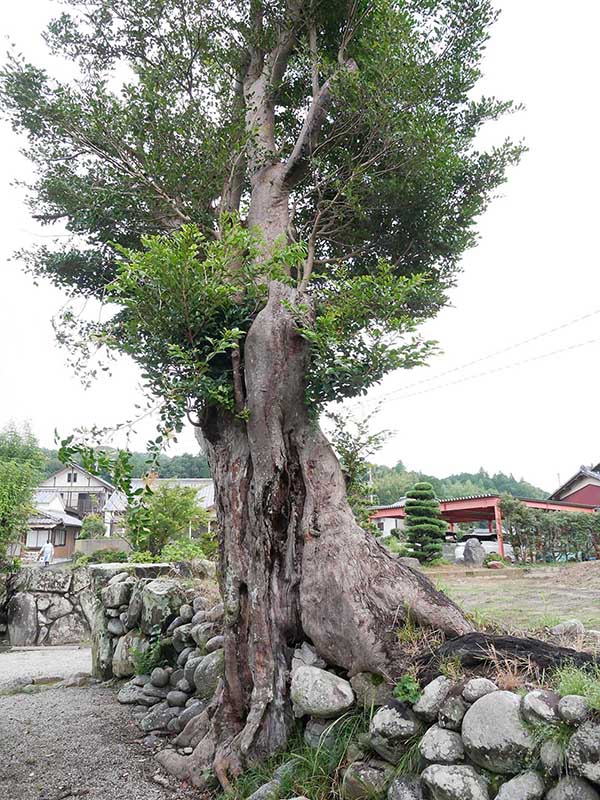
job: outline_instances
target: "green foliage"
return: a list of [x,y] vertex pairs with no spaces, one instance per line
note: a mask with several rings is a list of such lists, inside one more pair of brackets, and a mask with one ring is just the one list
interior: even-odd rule
[[397,700],[411,704],[416,703],[420,698],[422,693],[419,685],[414,676],[405,673],[398,681],[394,687],[393,691],[393,695]]
[[190,561],[194,559],[205,559],[206,557],[200,543],[192,539],[188,538],[166,544],[162,549],[160,556],[161,560],[168,563],[175,562]]
[[491,563],[496,562],[500,562],[507,565],[512,565],[511,558],[503,557],[496,553],[490,553],[485,556],[483,564],[484,566],[488,566]]
[[170,486],[163,484],[142,498],[144,515],[143,527],[140,527],[140,506],[136,504],[127,510],[125,517],[126,530],[130,542],[135,550],[146,550],[156,556],[170,543],[189,537],[189,532],[208,522],[207,512],[198,506],[196,491],[192,487]]
[[407,499],[405,507],[406,515],[405,529],[404,529],[407,546],[410,550],[412,555],[418,558],[420,562],[432,562],[441,556],[443,540],[447,525],[440,517],[439,502],[436,500],[432,485],[425,482],[419,482],[407,494]]
[[[149,391],[163,400],[162,427],[177,430],[183,414],[212,404],[234,411],[231,357],[244,354],[244,338],[264,303],[265,281],[284,280],[300,286],[307,300],[295,309],[299,330],[312,345],[306,395],[311,406],[362,394],[389,370],[421,363],[433,347],[416,336],[415,326],[437,313],[454,281],[463,252],[476,241],[474,222],[523,150],[509,141],[483,152],[476,144],[481,127],[511,109],[511,103],[475,95],[484,47],[496,15],[489,0],[392,3],[380,0],[370,4],[315,3],[293,24],[282,1],[256,4],[190,3],[182,15],[180,1],[108,0],[67,0],[64,13],[50,23],[45,39],[51,51],[73,62],[65,72],[78,78],[61,82],[14,53],[0,74],[0,96],[5,116],[25,141],[36,178],[30,189],[30,204],[43,224],[65,221],[71,236],[63,247],[44,246],[22,255],[30,271],[75,294],[111,300],[119,309],[106,324],[83,323],[79,365],[89,364],[89,348],[101,344],[131,355],[141,367]],[[278,162],[290,166],[289,186],[296,214],[289,227],[290,244],[279,242],[266,259],[260,236],[245,220],[223,215],[223,209],[245,210],[257,173]],[[265,88],[274,129],[265,136],[246,100],[257,93],[236,91],[252,70],[249,53],[282,66]],[[320,134],[311,147],[298,147],[316,63],[319,86],[329,85],[329,99]],[[295,27],[284,59],[271,57],[283,23]],[[61,340],[69,343],[80,323],[68,312]],[[312,30],[317,32],[316,60],[310,44]]]
[[0,573],[14,570],[15,560],[7,556],[8,547],[17,542],[22,534],[27,530],[27,520],[32,510],[31,503],[34,489],[40,478],[43,459],[35,439],[26,425],[20,430],[12,424],[8,424],[0,433]]
[[438,666],[439,672],[446,677],[456,683],[460,682],[464,678],[465,672],[461,661],[458,656],[447,656],[440,659]]
[[154,668],[166,666],[168,662],[165,653],[166,645],[164,640],[158,638],[149,644],[145,650],[137,649],[132,649],[132,659],[136,675],[147,675],[151,673]]
[[334,425],[329,437],[344,472],[348,500],[357,521],[362,528],[378,535],[379,531],[374,523],[370,522],[369,515],[373,502],[370,481],[370,471],[367,459],[380,448],[389,431],[382,431],[372,434],[369,429],[371,421],[379,409],[375,409],[372,413],[361,419],[355,418],[347,414],[329,412],[327,415]]
[[100,549],[88,556],[88,563],[109,563],[128,562],[128,554],[124,551],[117,551],[109,549]]
[[80,539],[98,538],[104,536],[106,531],[103,518],[101,514],[88,514],[83,520],[81,528],[78,537]]
[[483,468],[476,473],[461,473],[439,478],[416,471],[407,470],[402,462],[398,462],[394,467],[379,465],[372,465],[373,489],[379,504],[384,505],[395,503],[402,497],[418,482],[424,481],[432,484],[437,498],[446,498],[484,494],[507,494],[534,499],[542,499],[547,497],[547,492],[522,480],[517,480],[511,475],[500,473],[489,475]]
[[517,559],[522,562],[549,561],[581,561],[597,555],[600,539],[600,514],[546,511],[530,508],[520,501],[508,496],[502,496],[500,507],[504,521],[506,540],[512,545]]
[[86,566],[90,563],[90,556],[83,553],[79,552],[74,554],[73,561],[73,568],[76,568]]
[[[276,768],[286,765],[281,782],[281,797],[303,796],[316,800],[328,800],[332,797],[340,797],[340,786],[343,775],[342,766],[348,762],[348,750],[351,744],[356,742],[360,736],[368,731],[369,719],[368,714],[355,712],[331,721],[330,725],[323,735],[323,741],[316,749],[305,744],[300,727],[291,736],[285,751],[248,770],[232,783],[231,789],[224,797],[233,800],[243,800],[271,779]],[[324,738],[329,734],[334,733],[332,743],[325,745]]]
[[556,669],[553,674],[551,680],[552,687],[562,696],[573,694],[584,696],[591,709],[600,713],[600,666],[578,667],[567,664]]
[[129,554],[128,561],[132,563],[152,563],[158,560],[153,554],[148,551],[133,551]]

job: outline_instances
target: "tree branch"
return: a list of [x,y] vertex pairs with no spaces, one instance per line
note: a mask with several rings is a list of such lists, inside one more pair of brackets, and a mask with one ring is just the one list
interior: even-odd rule
[[[333,82],[340,72],[336,72],[333,76],[326,80],[312,101],[303,125],[293,149],[285,165],[284,180],[290,188],[298,184],[306,174],[309,158],[316,148],[323,123],[331,103],[331,93]],[[347,59],[342,68],[349,72],[356,72],[359,68],[353,59]]]

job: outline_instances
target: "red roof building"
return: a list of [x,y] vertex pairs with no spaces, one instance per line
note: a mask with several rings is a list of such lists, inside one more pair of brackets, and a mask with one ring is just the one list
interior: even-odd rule
[[600,507],[600,464],[591,467],[581,466],[578,472],[562,485],[550,496],[549,500],[567,500],[571,502],[587,504]]

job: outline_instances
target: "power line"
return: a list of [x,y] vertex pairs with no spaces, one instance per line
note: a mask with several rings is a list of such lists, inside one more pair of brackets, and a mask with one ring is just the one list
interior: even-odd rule
[[458,366],[449,369],[430,377],[425,378],[392,391],[383,396],[385,398],[401,394],[414,387],[437,380],[449,374],[462,370],[523,346],[590,318],[596,315],[600,314],[600,308],[584,315],[568,321],[550,329],[543,331],[528,338]]
[[[518,361],[482,372],[467,376],[432,387],[408,394],[404,394],[394,399],[402,400],[436,391],[443,388],[463,383],[530,363],[548,358],[563,353],[596,343],[600,343],[600,337],[575,344],[546,353]],[[378,400],[382,405],[388,403],[393,399],[392,394],[385,395]]]

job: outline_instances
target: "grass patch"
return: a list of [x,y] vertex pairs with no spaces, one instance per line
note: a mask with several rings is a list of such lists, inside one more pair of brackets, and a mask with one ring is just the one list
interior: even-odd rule
[[299,726],[289,741],[286,751],[276,755],[267,761],[247,771],[232,784],[231,790],[223,796],[229,800],[244,800],[261,786],[274,779],[274,773],[278,768],[282,768],[280,775],[281,786],[278,791],[280,797],[305,796],[313,800],[327,800],[331,797],[339,795],[339,788],[342,778],[342,769],[350,760],[348,752],[349,746],[368,731],[370,716],[365,712],[354,712],[334,720],[324,732],[317,748],[309,747],[304,740],[302,730]]
[[583,696],[592,710],[600,711],[600,666],[578,667],[566,665],[556,669],[552,675],[551,680],[552,687],[562,696],[573,694]]
[[452,656],[446,656],[440,660],[438,667],[440,673],[449,679],[455,682],[461,681],[464,677],[464,669],[461,661],[458,656],[450,657]]

